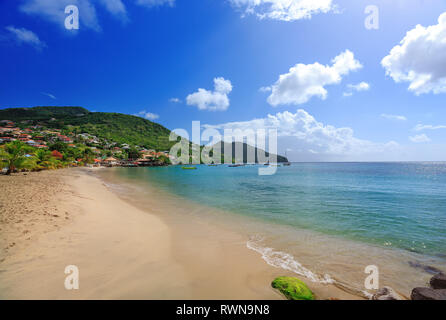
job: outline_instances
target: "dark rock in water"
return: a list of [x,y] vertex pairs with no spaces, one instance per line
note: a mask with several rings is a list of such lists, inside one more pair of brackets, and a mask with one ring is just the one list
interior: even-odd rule
[[430,286],[434,289],[446,289],[446,275],[442,273],[441,273],[434,275],[430,280]]
[[411,295],[411,299],[414,300],[446,300],[446,289],[440,289],[434,290],[436,289],[418,287],[413,289]]
[[409,265],[414,268],[420,269],[430,274],[436,275],[434,274],[442,273],[442,271],[435,267],[422,264],[418,262],[414,261],[408,261]]
[[404,298],[397,293],[391,287],[385,286],[377,291],[372,297],[372,300],[404,300]]

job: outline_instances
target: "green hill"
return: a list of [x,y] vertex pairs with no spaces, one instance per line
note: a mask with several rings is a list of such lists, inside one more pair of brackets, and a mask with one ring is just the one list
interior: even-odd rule
[[80,107],[35,107],[31,108],[13,108],[0,110],[0,119],[9,120],[16,122],[20,125],[21,121],[30,121],[35,124],[38,123],[50,128],[63,129],[67,129],[76,133],[88,133],[96,136],[100,138],[119,143],[126,143],[132,145],[137,145],[158,150],[169,150],[174,143],[169,141],[170,130],[158,124],[142,118],[135,116],[117,113],[91,112],[84,108]]
[[[238,142],[226,143],[220,142],[215,145],[217,148],[220,143],[221,153],[223,156],[225,148],[231,149],[232,151],[233,159],[234,163],[248,163],[248,154],[254,157],[255,163],[263,163],[268,161],[270,154],[262,149],[257,148],[252,146],[245,143]],[[285,156],[276,155],[276,162],[279,163],[288,162],[288,160]],[[242,154],[236,156],[236,148],[239,148],[239,150],[242,150]],[[261,155],[261,159],[257,156],[260,154]],[[265,159],[262,159],[264,155]]]
[[[48,128],[61,129],[67,132],[71,132],[76,134],[87,133],[102,139],[121,144],[137,145],[143,147],[160,151],[168,151],[176,142],[169,141],[170,130],[157,123],[135,116],[118,113],[93,112],[81,107],[33,107],[31,108],[12,108],[0,110],[0,120],[10,120],[16,122],[18,126],[23,127],[33,124],[40,124]],[[257,163],[257,149],[248,145],[244,144],[243,149],[243,159],[234,159],[238,162],[246,162],[247,154],[247,150],[254,148]],[[278,162],[287,162],[286,157],[278,156]],[[235,155],[235,143],[232,147],[233,155]],[[223,153],[223,143],[222,145],[222,155]]]

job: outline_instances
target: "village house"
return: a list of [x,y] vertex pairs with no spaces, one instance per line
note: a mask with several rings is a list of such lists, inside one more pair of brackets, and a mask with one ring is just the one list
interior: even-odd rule
[[26,138],[26,139],[30,139],[31,137],[31,135],[25,133],[21,133],[20,135],[19,133],[19,139]]
[[112,157],[109,157],[107,158],[102,161],[103,165],[108,166],[115,166],[119,164],[119,162],[116,158]]
[[60,135],[59,133],[58,138],[58,140],[63,142],[66,143],[71,143],[74,141],[70,140],[72,139],[64,135]]
[[13,125],[15,125],[13,121],[7,120],[1,120],[0,122],[0,126],[5,127],[11,128],[15,126]]
[[33,140],[29,140],[25,142],[27,143],[27,144],[31,146],[34,146],[38,144]]
[[16,139],[12,137],[10,137],[4,136],[6,137],[1,137],[0,139],[2,139],[2,141],[6,143],[7,142],[15,141]]

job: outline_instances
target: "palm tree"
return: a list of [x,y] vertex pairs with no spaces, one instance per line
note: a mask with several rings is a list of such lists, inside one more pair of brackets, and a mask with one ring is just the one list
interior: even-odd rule
[[18,141],[14,141],[5,145],[0,151],[0,163],[4,166],[8,167],[6,174],[8,175],[12,172],[16,171],[17,169],[21,169],[26,168],[32,166],[32,160],[26,156],[28,152],[32,152],[32,148],[22,142]]
[[83,152],[83,156],[85,163],[92,163],[94,158],[94,156],[93,151],[89,148],[85,148]]
[[38,149],[34,154],[35,158],[36,156],[37,163],[42,163],[40,162],[48,161],[51,157],[51,152],[43,149]]
[[40,169],[44,168],[48,169],[52,169],[56,168],[56,164],[57,160],[53,158],[50,151],[42,149],[38,149],[34,154],[35,160]]

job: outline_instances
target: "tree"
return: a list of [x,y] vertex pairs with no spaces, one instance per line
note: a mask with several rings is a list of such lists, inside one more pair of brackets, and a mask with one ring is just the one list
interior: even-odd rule
[[51,157],[51,152],[44,149],[38,149],[35,153],[34,151],[34,155],[36,159],[36,162],[39,164],[45,161],[48,161]]
[[5,144],[3,148],[0,151],[0,161],[2,165],[8,167],[6,174],[10,174],[18,169],[28,168],[33,166],[33,162],[31,157],[26,157],[27,153],[33,153],[33,148],[20,141],[13,141],[13,142]]
[[95,156],[93,152],[90,148],[85,148],[83,152],[83,158],[85,163],[93,163],[94,161]]
[[128,155],[128,159],[139,159],[141,156],[141,152],[140,152],[135,148],[131,148],[126,151]]
[[51,152],[47,150],[42,149],[38,149],[34,154],[35,159],[37,166],[38,164],[38,169],[43,169],[41,168],[49,169],[53,169],[57,168],[58,164],[58,160],[53,157]]
[[49,149],[52,151],[56,150],[62,153],[66,152],[68,148],[67,144],[66,144],[62,142],[56,142],[50,145],[49,144]]

